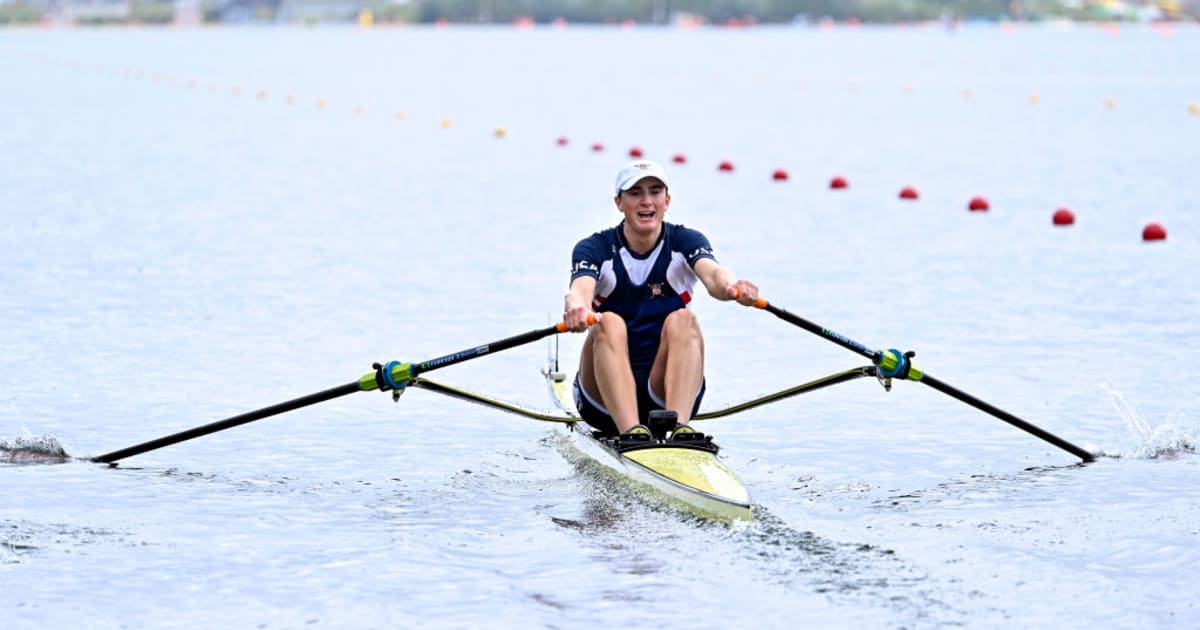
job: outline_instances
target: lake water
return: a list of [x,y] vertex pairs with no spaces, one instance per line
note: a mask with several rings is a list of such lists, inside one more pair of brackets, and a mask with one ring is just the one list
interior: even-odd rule
[[[0,31],[0,213],[0,616],[5,627],[778,627],[1197,627],[1200,614],[1191,584],[1200,555],[1200,399],[1192,372],[1200,339],[1200,231],[1196,220],[1200,117],[1187,111],[1200,97],[1200,29],[1070,28],[661,30],[426,28]],[[872,347],[913,349],[926,372],[1103,456],[1092,465],[919,383],[898,383],[889,394],[869,378],[705,424],[753,494],[756,522],[728,527],[677,514],[581,463],[559,429],[415,390],[394,404],[381,393],[354,395],[140,455],[109,469],[86,458],[357,379],[377,360],[423,360],[544,326],[559,316],[574,241],[617,222],[610,182],[633,145],[665,163],[677,153],[669,218],[706,232],[720,260],[759,284],[766,299]],[[710,409],[863,364],[862,358],[760,311],[701,298],[693,304],[705,330]],[[547,347],[539,342],[441,370],[436,379],[534,408],[550,406],[539,373]],[[1140,232],[1152,220],[1168,228],[1167,241],[1144,243]],[[1053,228],[1050,215],[1064,205],[1077,214],[1074,227]],[[29,457],[62,447],[68,461],[39,465]],[[967,212],[973,195],[989,198],[990,212]],[[563,336],[562,354],[575,357],[581,337]],[[917,187],[920,201],[898,200],[901,186]],[[846,191],[827,188],[834,174],[850,180]]]

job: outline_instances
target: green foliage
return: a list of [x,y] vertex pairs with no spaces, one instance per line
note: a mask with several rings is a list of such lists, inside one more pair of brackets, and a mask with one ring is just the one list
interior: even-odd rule
[[[714,24],[746,19],[765,24],[803,21],[814,22],[825,17],[840,21],[851,19],[879,23],[936,20],[940,18],[1007,20],[1034,20],[1057,16],[1080,20],[1114,19],[1095,1],[1074,2],[1068,7],[1063,0],[409,0],[405,2],[390,0],[328,0],[334,3],[346,3],[356,10],[344,14],[355,15],[358,8],[370,8],[376,22],[430,23],[443,19],[458,23],[508,24],[519,18],[530,18],[542,25],[562,17],[572,23],[617,23],[630,19],[640,24],[665,23],[680,15],[697,16]],[[128,17],[96,17],[79,19],[81,24],[137,23],[150,24],[168,24],[174,19],[174,4],[169,0],[134,0]],[[0,4],[0,25],[37,23],[43,18],[44,4]],[[205,22],[220,22],[224,0],[201,0],[201,13]],[[255,14],[260,21],[272,21],[276,5],[270,0],[262,0]]]
[[25,5],[0,5],[0,25],[24,25],[40,23],[43,13],[42,8]]
[[[811,21],[827,16],[839,20],[854,18],[870,22],[887,22],[936,19],[943,16],[1001,19],[1009,19],[1013,0],[413,0],[415,19],[424,23],[446,18],[453,22],[478,22],[507,23],[518,17],[527,16],[542,24],[560,17],[572,22],[609,23],[630,19],[643,23],[665,22],[673,15],[685,13],[700,16],[714,23],[722,23],[728,19],[749,17],[760,23],[787,23],[801,19]],[[1039,4],[1060,7],[1059,0],[1037,0]]]
[[169,2],[137,2],[131,5],[130,21],[138,23],[149,24],[169,24],[174,18],[174,4]]
[[407,23],[416,21],[418,13],[416,6],[412,3],[403,4],[399,4],[392,2],[377,2],[370,5],[376,23],[402,22]]

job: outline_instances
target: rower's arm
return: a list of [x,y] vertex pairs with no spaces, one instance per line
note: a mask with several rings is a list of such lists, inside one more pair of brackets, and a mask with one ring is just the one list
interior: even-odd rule
[[711,296],[722,301],[737,299],[739,303],[746,305],[753,305],[758,297],[758,289],[756,285],[748,280],[740,279],[731,270],[708,258],[699,259],[693,268],[697,276],[704,285]]
[[570,288],[564,299],[564,313],[563,320],[569,330],[576,332],[584,332],[588,327],[588,316],[593,315],[592,304],[594,298],[596,283],[596,279],[590,276],[580,276],[571,282]]

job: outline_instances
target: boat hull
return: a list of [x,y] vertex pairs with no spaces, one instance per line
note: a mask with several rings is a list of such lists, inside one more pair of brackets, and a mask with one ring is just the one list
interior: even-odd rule
[[753,520],[751,502],[747,490],[738,477],[712,453],[693,449],[673,448],[668,444],[658,444],[644,447],[634,451],[621,452],[604,442],[593,437],[585,426],[576,425],[569,428],[573,444],[588,457],[639,487],[666,498],[671,505],[706,518],[727,522]]
[[[743,483],[717,456],[717,447],[708,441],[689,444],[658,440],[632,445],[596,435],[581,421],[569,426],[568,430],[576,447],[592,459],[621,476],[668,499],[671,504],[707,518],[728,522],[752,519],[751,500]],[[556,403],[565,413],[574,414],[573,404],[566,375],[562,373],[547,372],[547,382]]]

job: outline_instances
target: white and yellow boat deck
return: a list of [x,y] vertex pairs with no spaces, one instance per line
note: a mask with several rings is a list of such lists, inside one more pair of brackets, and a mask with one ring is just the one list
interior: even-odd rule
[[[617,439],[597,437],[583,421],[568,425],[574,444],[595,461],[641,486],[649,488],[667,497],[673,505],[705,517],[729,522],[752,519],[751,503],[748,492],[741,480],[717,458],[717,447],[708,440],[694,444],[655,440],[631,445],[620,443]],[[545,376],[554,400],[561,410],[572,417],[576,416],[571,391],[571,381],[566,373],[546,370]]]

